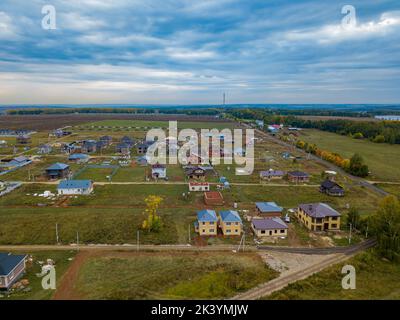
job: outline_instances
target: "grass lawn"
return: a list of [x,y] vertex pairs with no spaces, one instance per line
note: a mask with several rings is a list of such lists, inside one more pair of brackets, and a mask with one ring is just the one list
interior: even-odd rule
[[[329,268],[304,280],[299,281],[283,289],[272,294],[264,299],[275,299],[279,300],[288,299],[305,299],[318,300],[323,299],[336,300],[341,299],[345,300],[358,299],[400,299],[400,290],[399,286],[400,278],[400,264],[392,263],[377,257],[373,252],[369,251],[360,254],[346,262]],[[346,290],[342,289],[341,282],[344,275],[340,272],[344,264],[354,266],[356,270],[356,290]]]
[[76,287],[85,298],[92,299],[218,299],[230,297],[238,293],[249,289],[259,284],[270,280],[277,276],[277,272],[268,268],[257,254],[207,253],[146,253],[132,254],[116,253],[105,257],[96,257],[88,260],[81,269]]
[[378,187],[386,191],[387,192],[392,194],[400,198],[400,184],[377,184]]
[[316,130],[302,130],[301,139],[316,144],[319,148],[333,152],[337,152],[344,157],[349,158],[356,152],[362,155],[371,172],[370,179],[380,181],[400,181],[400,168],[398,164],[400,157],[400,146],[396,145],[380,144],[371,142],[367,140],[359,140],[333,133]]
[[[76,251],[42,251],[34,252],[29,254],[33,259],[32,263],[28,262],[27,265],[26,274],[20,279],[28,279],[31,290],[30,292],[13,292],[10,296],[3,298],[7,300],[49,300],[55,292],[52,290],[44,290],[41,284],[42,278],[36,276],[36,274],[41,272],[41,267],[38,263],[38,261],[46,261],[46,259],[51,259],[55,262],[56,276],[56,286],[71,263],[69,259],[75,257]],[[13,252],[15,253],[28,254],[25,252]]]

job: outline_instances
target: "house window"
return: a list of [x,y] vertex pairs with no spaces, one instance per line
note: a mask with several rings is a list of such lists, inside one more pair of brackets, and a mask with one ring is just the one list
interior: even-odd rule
[[286,230],[282,229],[281,228],[280,233],[285,233],[285,231]]
[[337,224],[332,224],[332,228],[337,228]]
[[332,222],[333,221],[337,221],[337,217],[331,217]]
[[238,233],[240,231],[237,229],[235,229],[235,233]]
[[231,222],[226,222],[226,225],[229,226],[231,225]]
[[203,222],[201,223],[204,225],[207,223]]
[[261,230],[261,234],[265,234],[266,233],[265,230]]
[[231,233],[231,229],[226,229],[226,233]]
[[269,235],[272,235],[272,231],[269,231]]
[[209,232],[213,233],[214,231],[214,229],[209,229]]
[[276,230],[274,230],[275,235],[278,231]]
[[207,231],[204,229],[202,229],[202,233],[205,233]]
[[208,223],[211,225],[214,225],[214,222],[212,221]]

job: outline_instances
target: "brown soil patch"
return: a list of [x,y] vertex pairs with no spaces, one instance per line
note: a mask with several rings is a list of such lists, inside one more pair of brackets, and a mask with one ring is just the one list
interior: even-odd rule
[[75,257],[71,265],[57,286],[57,289],[55,293],[52,298],[54,300],[77,300],[83,298],[77,291],[75,286],[81,267],[84,263],[89,257],[94,255],[95,253],[88,251],[80,251]]

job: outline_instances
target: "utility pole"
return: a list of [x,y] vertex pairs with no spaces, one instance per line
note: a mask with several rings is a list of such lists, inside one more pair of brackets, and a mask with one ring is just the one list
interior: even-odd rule
[[349,244],[351,244],[352,229],[352,223],[350,223],[349,238]]
[[367,223],[366,229],[366,233],[365,237],[368,238],[368,225]]
[[79,252],[79,234],[78,230],[76,234],[77,236],[77,249]]
[[59,243],[59,238],[58,227],[58,223],[56,223],[56,239],[58,245]]
[[188,233],[189,245],[191,242],[191,228],[189,223],[188,229]]
[[139,253],[139,242],[140,238],[139,240],[140,234],[140,232],[141,231],[137,230],[137,250]]

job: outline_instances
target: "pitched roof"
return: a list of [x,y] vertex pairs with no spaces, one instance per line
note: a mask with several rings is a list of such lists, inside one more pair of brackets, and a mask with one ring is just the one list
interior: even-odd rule
[[279,218],[267,218],[265,219],[254,219],[253,218],[252,223],[255,229],[260,230],[279,229],[288,229],[288,226]]
[[92,185],[92,181],[90,180],[64,180],[60,182],[57,189],[88,189]]
[[85,159],[89,157],[87,154],[75,153],[77,154],[71,154],[69,157],[70,160],[79,159]]
[[322,182],[321,186],[324,188],[329,189],[338,188],[343,189],[340,185],[335,182],[332,181],[328,179],[323,182]]
[[216,212],[213,210],[202,210],[197,212],[197,217],[198,221],[203,222],[217,222],[218,218],[217,220]]
[[223,211],[219,212],[221,219],[224,222],[239,222],[241,223],[242,221],[237,211],[229,210],[225,211]]
[[299,177],[309,177],[309,174],[304,172],[298,171],[292,171],[287,173],[290,174],[288,175]]
[[56,163],[50,166],[46,169],[47,171],[52,170],[64,170],[70,167],[69,166],[69,165],[61,163]]
[[274,202],[256,202],[256,207],[262,212],[282,212],[283,210],[283,208],[279,206]]
[[20,263],[26,258],[26,255],[13,255],[6,253],[0,253],[0,276],[6,276]]
[[13,159],[13,160],[17,162],[24,162],[29,160],[27,157],[23,156],[19,156]]
[[270,170],[266,171],[262,171],[260,172],[260,176],[283,176],[285,174],[284,171],[278,170]]
[[317,218],[331,217],[340,216],[340,213],[339,213],[328,205],[324,203],[311,203],[309,204],[300,204],[299,207],[301,209],[308,215],[312,217]]

